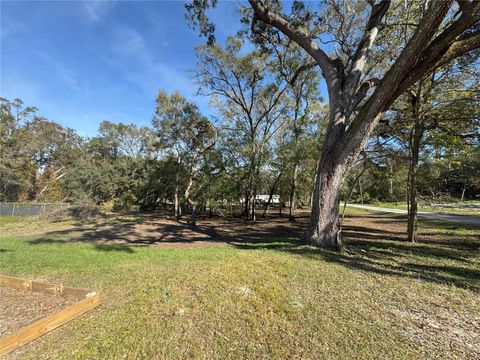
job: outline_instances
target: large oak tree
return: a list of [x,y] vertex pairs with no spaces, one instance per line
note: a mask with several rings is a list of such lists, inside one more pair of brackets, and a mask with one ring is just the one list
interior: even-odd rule
[[[480,2],[464,0],[426,1],[405,4],[405,9],[389,0],[356,2],[330,1],[327,6],[334,21],[330,22],[323,33],[315,32],[322,21],[322,12],[307,11],[302,2],[295,1],[290,14],[284,14],[278,1],[248,0],[253,11],[252,30],[266,31],[264,27],[256,25],[260,23],[277,30],[302,48],[320,68],[327,85],[329,100],[329,121],[317,172],[308,238],[315,244],[322,247],[334,247],[341,243],[338,218],[340,191],[345,179],[374,129],[390,106],[397,98],[428,73],[460,56],[480,47]],[[387,24],[385,20],[394,7],[397,13],[413,10],[420,15],[408,24],[410,31],[401,33],[407,37],[406,45],[395,51],[384,52],[383,57],[391,60],[385,63],[385,70],[376,62],[370,62],[373,49],[387,48],[399,34],[395,32],[395,24]],[[213,40],[212,33],[214,26],[209,22],[205,11],[212,3],[205,1],[195,1],[187,5],[187,16],[194,25],[199,25],[201,33]],[[342,49],[342,57],[330,50],[324,44],[331,41]],[[397,16],[393,22],[404,22],[406,16]],[[357,13],[359,17],[354,17],[348,13]],[[363,19],[363,29],[358,28]]]

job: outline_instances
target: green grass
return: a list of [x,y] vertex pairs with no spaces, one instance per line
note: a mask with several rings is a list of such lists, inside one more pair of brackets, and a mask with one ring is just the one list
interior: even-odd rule
[[[480,321],[478,231],[459,227],[428,224],[422,230],[444,239],[446,233],[452,244],[458,240],[465,248],[433,243],[410,244],[390,241],[351,241],[341,253],[317,250],[299,243],[296,239],[284,238],[234,247],[172,248],[131,247],[119,245],[98,245],[75,241],[75,232],[56,235],[50,232],[60,224],[38,220],[0,218],[3,233],[0,242],[0,273],[38,279],[100,291],[104,302],[99,308],[55,331],[27,348],[26,358],[38,358],[40,354],[48,358],[71,359],[164,359],[204,358],[209,359],[305,358],[310,359],[402,359],[447,357],[451,355],[468,358],[471,354],[444,345],[442,336],[430,328],[429,321],[437,321],[434,329],[451,326],[450,318],[475,325]],[[61,228],[72,226],[73,222],[60,222]],[[21,233],[20,228],[31,229]]]
[[[463,203],[456,203],[457,207],[449,207],[433,206],[429,203],[420,202],[418,206],[418,211],[432,212],[439,213],[448,214],[467,215],[480,216],[480,211],[477,209],[468,206],[472,203],[478,204],[478,202],[470,202],[466,201]],[[365,204],[384,208],[389,208],[407,210],[407,204],[404,202],[376,202],[374,203]]]

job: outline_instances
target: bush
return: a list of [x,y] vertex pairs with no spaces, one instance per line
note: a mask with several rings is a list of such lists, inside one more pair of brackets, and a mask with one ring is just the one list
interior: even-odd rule
[[96,217],[102,214],[99,207],[95,205],[94,205],[80,204],[82,205],[77,205],[69,207],[67,210],[68,210],[71,217],[80,217],[85,218],[92,217]]
[[113,204],[112,211],[117,212],[132,211],[130,210],[138,209],[138,206],[136,206],[138,200],[137,199],[134,195],[129,192],[122,194],[120,197],[113,200]]
[[71,218],[89,218],[96,217],[102,215],[102,212],[98,206],[89,204],[81,204],[75,205],[69,207],[61,208],[57,210],[51,211],[38,217],[55,220],[59,220]]

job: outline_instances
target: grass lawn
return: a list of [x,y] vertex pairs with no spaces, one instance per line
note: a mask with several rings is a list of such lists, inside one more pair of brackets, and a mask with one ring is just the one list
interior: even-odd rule
[[[155,231],[157,237],[169,227],[152,224],[140,217],[122,217],[112,220],[79,223],[72,221],[59,222],[0,217],[0,273],[98,290],[104,300],[100,307],[58,329],[16,352],[15,357],[74,359],[177,359],[194,358],[217,359],[299,358],[312,359],[348,359],[479,358],[480,351],[480,229],[420,222],[421,241],[416,245],[400,241],[404,218],[349,209],[345,232],[346,243],[342,252],[321,251],[303,244],[293,236],[271,237],[193,247],[187,245],[147,246],[111,241],[98,241],[101,231],[110,231],[108,239],[115,238],[115,229],[134,231],[131,225],[144,224],[143,231]],[[108,221],[110,228],[100,228]],[[209,234],[199,221],[199,227]]]
[[[437,213],[448,214],[465,215],[480,216],[480,210],[473,205],[478,205],[479,201],[467,201],[450,204],[452,206],[449,206],[438,204],[434,206],[430,203],[425,203],[421,201],[418,205],[418,211],[432,212]],[[364,205],[370,205],[379,207],[386,208],[398,209],[407,210],[407,204],[404,202],[376,202],[372,203],[367,203]]]

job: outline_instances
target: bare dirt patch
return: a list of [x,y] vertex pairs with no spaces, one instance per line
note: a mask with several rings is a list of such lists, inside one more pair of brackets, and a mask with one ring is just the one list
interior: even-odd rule
[[[196,227],[190,226],[186,218],[178,221],[169,216],[158,213],[143,214],[132,216],[118,216],[92,223],[83,223],[79,222],[68,227],[46,232],[45,236],[31,241],[34,243],[68,241],[88,242],[97,245],[100,250],[108,251],[110,246],[114,249],[124,246],[187,247],[201,247],[237,245],[248,243],[260,243],[272,241],[281,238],[297,238],[296,244],[307,229],[310,217],[308,211],[300,211],[297,215],[295,222],[290,222],[284,217],[279,217],[275,214],[265,218],[260,218],[254,222],[248,222],[241,218],[227,218],[199,216]],[[356,244],[360,241],[368,245],[376,240],[387,241],[406,241],[406,222],[405,218],[384,214],[370,214],[352,215],[346,217],[343,225],[342,236],[346,243],[352,242]],[[419,243],[432,243],[440,245],[477,249],[478,244],[461,241],[452,242],[447,236],[419,228]]]
[[6,287],[0,287],[0,337],[10,333],[45,317],[53,314],[74,303],[76,299],[70,299],[59,296],[51,295],[39,292],[17,289]]
[[266,239],[285,237],[296,237],[300,236],[305,227],[307,217],[299,218],[299,222],[291,223],[284,218],[273,217],[259,220],[255,222],[248,222],[240,218],[217,218],[199,217],[196,227],[191,227],[186,219],[178,221],[160,214],[155,213],[129,217],[117,217],[94,224],[85,224],[79,223],[68,228],[47,232],[45,237],[40,237],[31,242],[38,243],[68,240],[93,243],[106,251],[109,245],[118,246],[126,245],[131,246],[192,247],[224,246],[246,242],[260,242]]

